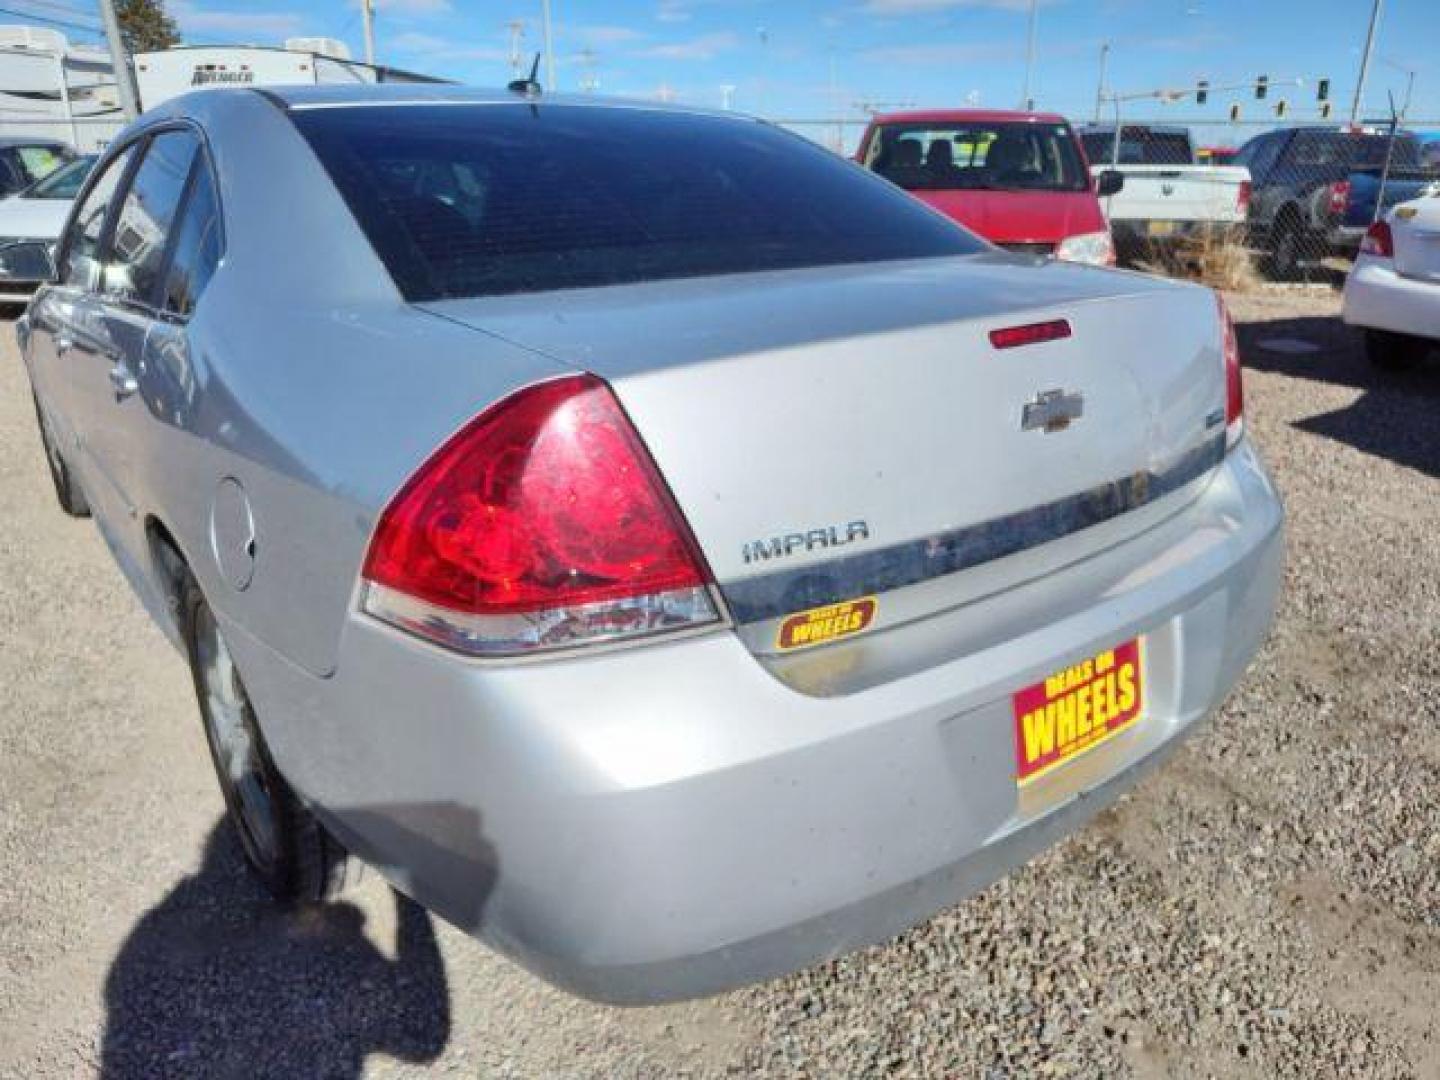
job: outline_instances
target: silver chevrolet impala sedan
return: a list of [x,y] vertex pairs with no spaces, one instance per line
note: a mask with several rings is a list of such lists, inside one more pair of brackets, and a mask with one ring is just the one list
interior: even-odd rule
[[363,859],[408,895],[557,984],[596,999],[635,1004],[698,995],[792,971],[891,936],[981,888],[1106,807],[1218,707],[1268,631],[1282,569],[1282,506],[1245,430],[1237,339],[1216,294],[1198,287],[1000,252],[854,164],[764,123],[732,115],[611,102],[406,86],[207,91],[177,99],[128,128],[96,167],[18,332],[60,505],[95,522],[139,596],[192,666],[201,717],[231,818],[255,872],[281,899],[321,900]]

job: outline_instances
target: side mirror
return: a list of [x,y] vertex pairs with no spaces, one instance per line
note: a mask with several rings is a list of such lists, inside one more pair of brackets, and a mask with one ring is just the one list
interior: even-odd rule
[[1120,192],[1124,185],[1124,176],[1121,172],[1111,169],[1107,169],[1100,172],[1096,180],[1096,195],[1102,198],[1110,197]]
[[0,248],[0,277],[17,282],[49,283],[58,278],[54,257],[54,245],[41,241],[25,241]]

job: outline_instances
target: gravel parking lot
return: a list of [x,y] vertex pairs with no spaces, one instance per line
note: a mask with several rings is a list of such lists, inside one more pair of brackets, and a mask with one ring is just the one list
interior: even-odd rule
[[983,895],[888,944],[776,983],[693,1004],[625,1011],[576,1002],[393,897],[373,874],[348,902],[322,910],[279,915],[248,880],[226,830],[183,663],[141,613],[91,525],[66,519],[54,504],[12,335],[0,327],[0,689],[0,1076],[390,1076],[433,1070],[480,1076],[1440,1076],[1440,722],[1440,366],[1384,377],[1367,368],[1329,290],[1288,289],[1233,298],[1247,361],[1249,422],[1285,493],[1291,521],[1287,589],[1275,634],[1218,719],[1166,767],[1094,825]]

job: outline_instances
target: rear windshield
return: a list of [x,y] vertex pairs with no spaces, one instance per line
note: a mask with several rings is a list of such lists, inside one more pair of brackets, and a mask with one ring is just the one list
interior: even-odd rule
[[[1337,132],[1302,132],[1295,137],[1289,157],[1291,165],[1312,167],[1341,166],[1349,168],[1379,168],[1385,165],[1390,139],[1385,135],[1365,133]],[[1395,137],[1391,165],[1411,166],[1419,164],[1419,143],[1412,135],[1401,133]]]
[[938,190],[1087,191],[1091,185],[1070,129],[1067,125],[1030,122],[953,123],[897,122],[880,125],[866,147],[865,165],[900,186],[912,190]]
[[985,247],[975,237],[818,145],[756,121],[641,108],[506,104],[498,105],[413,105],[297,110],[291,113],[406,298],[415,301],[508,294],[787,268],[971,254]]
[[[1189,165],[1195,163],[1189,136],[1180,132],[1158,132],[1148,128],[1126,127],[1122,131],[1119,149],[1119,164],[1146,165]],[[1115,161],[1114,129],[1110,131],[1094,131],[1083,133],[1082,140],[1087,157],[1092,165],[1107,164]]]

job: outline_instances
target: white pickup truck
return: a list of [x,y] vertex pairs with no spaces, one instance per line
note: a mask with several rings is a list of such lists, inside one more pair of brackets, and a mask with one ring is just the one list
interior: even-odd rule
[[1115,125],[1088,125],[1079,131],[1093,174],[1114,168],[1125,176],[1120,193],[1101,200],[1118,250],[1133,255],[1157,244],[1171,244],[1200,233],[1244,225],[1251,197],[1251,177],[1247,167],[1198,165],[1187,128],[1124,123],[1117,146]]

